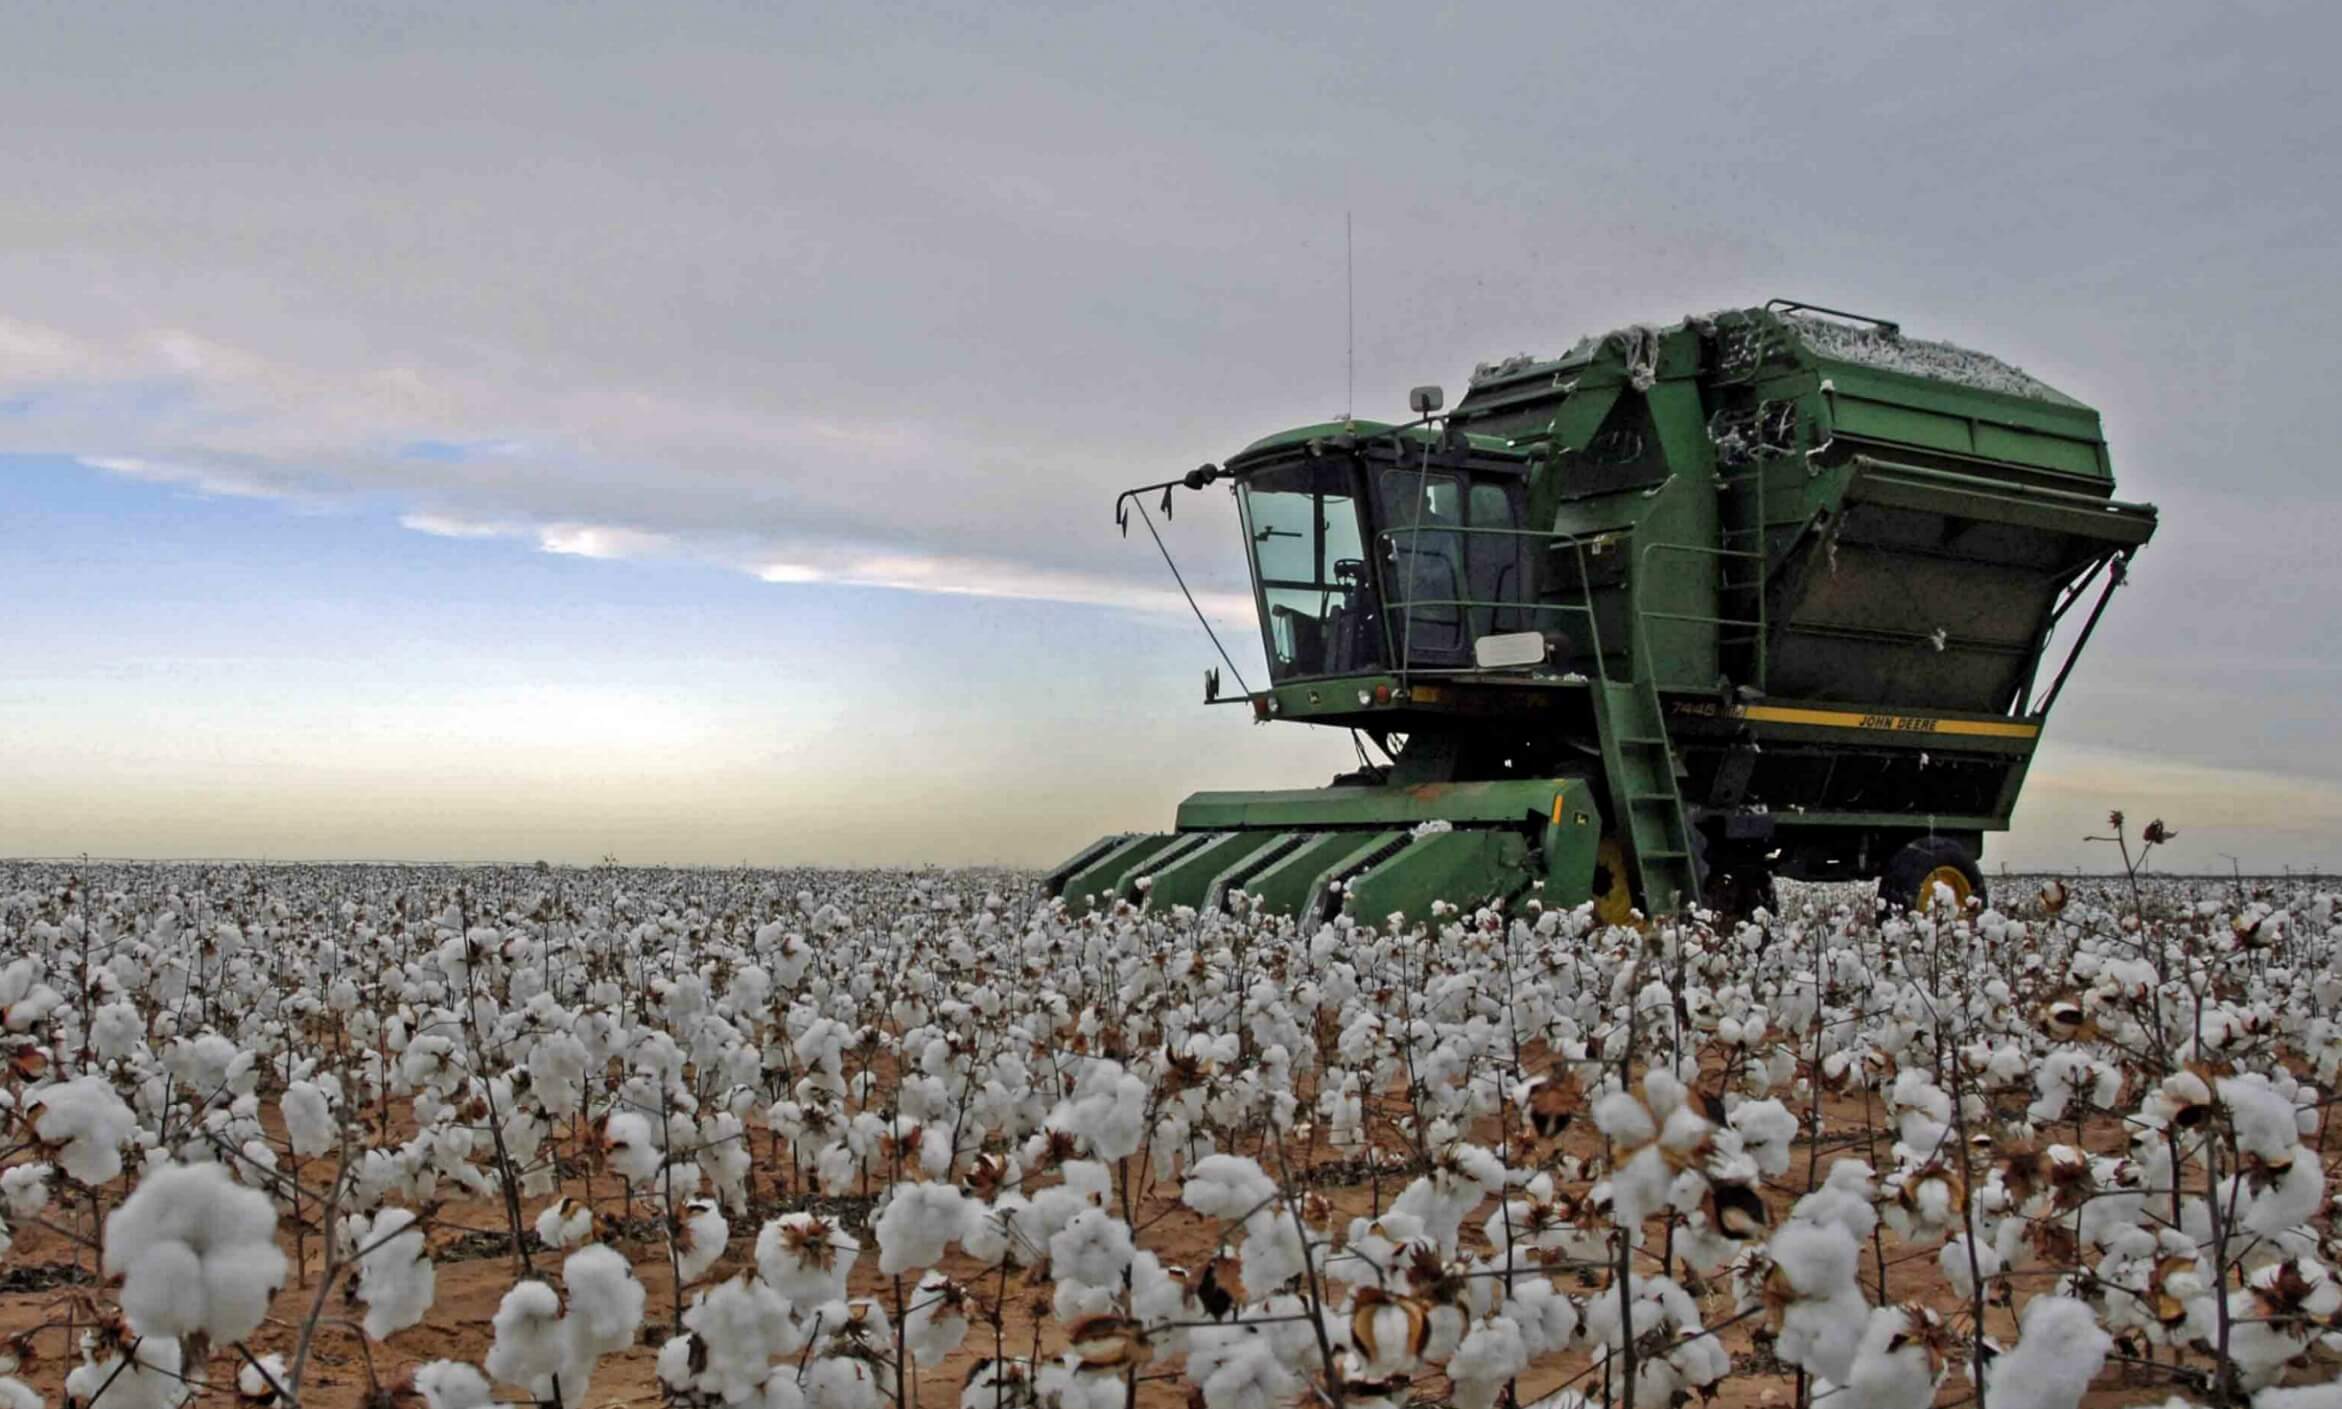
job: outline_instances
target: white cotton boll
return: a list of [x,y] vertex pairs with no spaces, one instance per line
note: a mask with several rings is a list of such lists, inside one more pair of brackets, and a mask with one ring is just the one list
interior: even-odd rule
[[1630,1147],[1646,1145],[1657,1138],[1658,1127],[1651,1113],[1639,1099],[1624,1091],[1613,1091],[1594,1102],[1591,1114],[1596,1126],[1615,1143]]
[[239,1185],[218,1165],[164,1167],[142,1180],[134,1193],[105,1220],[104,1270],[124,1277],[121,1300],[125,1316],[141,1335],[176,1336],[201,1332],[224,1344],[250,1335],[265,1315],[270,1298],[285,1279],[285,1259],[274,1243],[276,1213],[267,1196]]
[[55,1161],[72,1178],[88,1187],[104,1185],[123,1173],[119,1148],[137,1132],[138,1118],[102,1077],[86,1076],[38,1090],[26,1098],[25,1110],[39,1112],[34,1123],[35,1133],[53,1153]]
[[958,1401],[959,1409],[999,1409],[1003,1406],[1020,1406],[1032,1403],[1033,1390],[1023,1365],[1015,1360],[1000,1360],[986,1357],[976,1362],[969,1372]]
[[1873,1199],[1873,1171],[1862,1160],[1842,1159],[1833,1163],[1825,1174],[1822,1187],[1800,1198],[1792,1208],[1792,1221],[1837,1227],[1855,1241],[1868,1240],[1879,1221]]
[[1607,1185],[1616,1224],[1640,1238],[1643,1222],[1666,1206],[1674,1173],[1660,1147],[1654,1143],[1639,1150],[1616,1170]]
[[1050,1265],[1059,1277],[1098,1287],[1118,1285],[1124,1270],[1130,1265],[1135,1250],[1130,1231],[1122,1221],[1102,1209],[1092,1207],[1077,1213],[1049,1242]]
[[[790,1315],[787,1304],[758,1278],[742,1274],[699,1294],[682,1315],[683,1328],[697,1336],[703,1367],[695,1378],[687,1374],[679,1382],[733,1403],[745,1399],[766,1380],[776,1359],[802,1350],[807,1336]],[[675,1384],[677,1378],[663,1371],[663,1377]],[[676,1346],[671,1339],[661,1358]]]
[[[1948,1238],[1938,1255],[1939,1267],[1957,1298],[1964,1303],[1970,1301],[1975,1294],[1976,1282],[1970,1271],[1969,1240],[1964,1234]],[[1978,1243],[1975,1248],[1976,1273],[1989,1281],[2003,1269],[2003,1259],[2000,1252],[1990,1241]],[[2021,1226],[2015,1219],[2011,1225]]]
[[113,1062],[130,1057],[138,1048],[145,1034],[145,1022],[134,1005],[124,1000],[102,1005],[93,1016],[90,1031],[93,1050],[102,1061]]
[[1773,1264],[1773,1273],[1795,1296],[1782,1313],[1776,1353],[1782,1360],[1841,1383],[1849,1377],[1868,1308],[1854,1279],[1859,1249],[1845,1228],[1792,1219],[1770,1241],[1767,1250]]
[[590,1205],[581,1200],[565,1195],[548,1204],[538,1215],[534,1223],[534,1229],[539,1239],[547,1248],[559,1250],[583,1243],[592,1237],[594,1230],[594,1213]]
[[1239,1346],[1219,1362],[1199,1385],[1205,1409],[1275,1409],[1302,1389],[1302,1380],[1281,1363],[1265,1339],[1257,1337]]
[[1249,1217],[1244,1226],[1246,1234],[1239,1251],[1240,1279],[1247,1290],[1258,1293],[1272,1292],[1307,1271],[1306,1252],[1292,1217],[1278,1209],[1265,1209]]
[[743,1402],[757,1409],[806,1409],[806,1397],[794,1367],[785,1365],[776,1368],[768,1375],[753,1397]]
[[728,1242],[730,1226],[713,1200],[694,1200],[687,1205],[682,1225],[675,1238],[677,1273],[685,1286],[697,1282],[722,1255]]
[[2026,1305],[2020,1319],[2020,1339],[2014,1349],[1992,1361],[1986,1369],[1986,1388],[1991,1402],[2003,1409],[2077,1409],[2112,1345],[2112,1337],[2099,1325],[2096,1315],[2086,1303],[2064,1296],[2039,1296]]
[[1928,1409],[1945,1375],[1933,1367],[1927,1349],[1913,1333],[1912,1318],[1923,1313],[1900,1307],[1883,1307],[1871,1312],[1856,1352],[1847,1387],[1854,1402],[1866,1409]]
[[2342,1409],[2342,1378],[2324,1383],[2290,1387],[2273,1387],[2260,1390],[2252,1396],[2252,1409]]
[[1524,1344],[1533,1357],[1542,1357],[1561,1353],[1570,1348],[1577,1334],[1580,1319],[1577,1304],[1543,1276],[1517,1277],[1513,1292],[1503,1303],[1502,1312],[1518,1326]]
[[1745,1101],[1730,1113],[1728,1124],[1740,1137],[1745,1151],[1766,1177],[1779,1177],[1788,1170],[1791,1160],[1791,1147],[1798,1129],[1797,1119],[1780,1100]]
[[2235,1190],[2239,1184],[2254,1191],[2239,1209],[2238,1219],[2247,1231],[2269,1237],[2302,1225],[2315,1216],[2324,1201],[2325,1180],[2318,1162],[2309,1151],[2297,1148],[2284,1157],[2289,1161],[2283,1170],[2263,1181],[2234,1176],[2222,1182],[2223,1207],[2237,1207]]
[[1195,1162],[1181,1191],[1181,1203],[1206,1217],[1238,1221],[1277,1196],[1277,1186],[1256,1161],[1248,1157],[1217,1153]]
[[192,1391],[183,1378],[184,1360],[178,1340],[166,1337],[151,1337],[138,1340],[126,1367],[121,1353],[96,1361],[86,1360],[68,1375],[65,1388],[68,1403],[84,1405],[101,1404],[104,1409],[173,1409],[190,1399]]
[[485,1369],[495,1380],[520,1386],[539,1398],[549,1398],[552,1378],[564,1368],[568,1350],[560,1330],[561,1303],[552,1286],[532,1278],[515,1284],[505,1293],[492,1320],[493,1340],[484,1362]]
[[11,1167],[0,1172],[0,1197],[4,1197],[8,1213],[20,1219],[38,1218],[51,1202],[51,1183],[55,1167],[46,1162],[35,1162]]
[[663,1344],[654,1360],[654,1375],[666,1393],[669,1402],[690,1402],[693,1398],[713,1395],[716,1391],[706,1381],[708,1377],[693,1368],[694,1360],[704,1361],[710,1357],[709,1341],[693,1331],[672,1336]]
[[1413,1375],[1421,1366],[1413,1339],[1415,1322],[1423,1309],[1406,1305],[1375,1288],[1361,1288],[1347,1316],[1338,1323],[1349,1338],[1352,1361],[1348,1374],[1353,1380],[1382,1381],[1401,1375]]
[[754,1251],[759,1274],[784,1299],[801,1309],[844,1298],[848,1276],[862,1248],[859,1241],[827,1219],[811,1213],[799,1212],[779,1215],[762,1226]]
[[2267,1078],[2257,1075],[2221,1078],[2218,1083],[2218,1097],[2231,1116],[2239,1148],[2246,1153],[2272,1159],[2287,1157],[2298,1145],[2299,1130],[2292,1101],[2274,1089]]
[[641,1323],[646,1299],[645,1290],[622,1255],[603,1244],[595,1244],[568,1255],[563,1264],[562,1275],[571,1310],[567,1319],[579,1327],[577,1346],[594,1354],[608,1354],[631,1346]]
[[997,1266],[1012,1253],[1023,1254],[1034,1249],[1025,1225],[1031,1214],[1030,1202],[1015,1194],[1003,1194],[988,1208],[974,1203],[968,1229],[961,1241],[963,1252],[986,1268]]
[[817,1154],[813,1162],[816,1176],[825,1192],[833,1196],[846,1196],[854,1190],[861,1172],[860,1156],[843,1140],[826,1144]]
[[1060,1279],[1055,1284],[1051,1302],[1051,1313],[1058,1322],[1069,1326],[1090,1317],[1104,1315],[1114,1310],[1118,1303],[1119,1287],[1093,1286],[1070,1279]]
[[334,1145],[338,1127],[325,1092],[313,1082],[297,1081],[288,1085],[279,1104],[293,1153],[302,1158],[312,1158],[323,1154]]
[[1443,1256],[1454,1256],[1463,1220],[1485,1200],[1484,1188],[1476,1179],[1461,1177],[1445,1169],[1438,1169],[1411,1182],[1392,1203],[1392,1212],[1411,1215],[1421,1220],[1425,1234],[1437,1244]]
[[[1144,1328],[1158,1328],[1167,1323],[1195,1318],[1197,1302],[1191,1300],[1186,1286],[1173,1269],[1167,1269],[1154,1252],[1141,1248],[1134,1257],[1130,1279],[1129,1307],[1132,1317]],[[1153,1342],[1158,1354],[1176,1354],[1185,1350],[1184,1329],[1174,1327],[1156,1331]]]
[[379,1341],[422,1320],[435,1299],[435,1270],[414,1215],[406,1209],[387,1209],[369,1221],[362,1217],[352,1220],[352,1238],[360,1251],[354,1293],[367,1308],[362,1327],[368,1337]]
[[1460,1141],[1449,1149],[1447,1158],[1463,1176],[1479,1187],[1472,1200],[1476,1205],[1481,1196],[1499,1194],[1507,1183],[1505,1165],[1493,1152],[1480,1145]]
[[1460,1409],[1492,1409],[1506,1381],[1527,1368],[1531,1359],[1517,1324],[1507,1317],[1495,1316],[1475,1322],[1449,1360],[1446,1368],[1454,1389],[1453,1403]]
[[488,1409],[494,1402],[493,1388],[485,1376],[471,1364],[442,1359],[430,1362],[416,1369],[411,1376],[414,1387],[424,1398],[426,1409]]
[[879,1409],[883,1397],[873,1369],[860,1359],[838,1356],[826,1356],[813,1360],[803,1382],[807,1409]]
[[921,1366],[939,1365],[962,1345],[969,1328],[966,1291],[960,1284],[938,1272],[930,1272],[918,1283],[903,1321],[906,1346]]
[[601,1143],[611,1169],[632,1186],[647,1186],[657,1177],[664,1164],[664,1153],[656,1138],[655,1126],[645,1116],[633,1111],[617,1111],[606,1117],[601,1130]]
[[248,1402],[275,1403],[279,1391],[288,1385],[289,1373],[281,1355],[271,1353],[257,1357],[257,1361],[248,1361],[238,1371],[236,1382],[239,1395]]
[[955,1185],[930,1183],[897,1184],[872,1230],[880,1248],[880,1271],[889,1276],[931,1266],[940,1261],[949,1245],[966,1237],[972,1219],[970,1204]]
[[1850,1287],[1825,1298],[1797,1300],[1783,1312],[1775,1350],[1779,1359],[1836,1382],[1849,1380],[1870,1307],[1859,1291]]
[[1039,1402],[1059,1409],[1118,1409],[1124,1402],[1125,1392],[1120,1376],[1109,1372],[1087,1370],[1072,1352],[1058,1360],[1042,1366],[1033,1382]]

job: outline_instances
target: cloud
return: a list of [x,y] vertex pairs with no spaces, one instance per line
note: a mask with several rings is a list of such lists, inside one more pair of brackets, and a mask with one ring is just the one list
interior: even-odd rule
[[666,535],[607,525],[557,523],[544,526],[537,531],[538,546],[543,552],[601,559],[624,559],[663,555],[673,549],[673,540]]
[[188,486],[206,493],[236,497],[270,498],[287,497],[281,487],[264,478],[223,469],[161,462],[130,456],[99,456],[85,458],[82,463],[109,473],[153,483]]
[[518,531],[513,525],[464,519],[447,515],[427,513],[408,513],[400,516],[399,524],[412,530],[435,536],[459,539],[483,539],[513,536]]

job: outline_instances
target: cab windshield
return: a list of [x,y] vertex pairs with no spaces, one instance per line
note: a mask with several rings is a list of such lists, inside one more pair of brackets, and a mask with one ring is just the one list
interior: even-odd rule
[[1366,553],[1358,470],[1349,459],[1326,458],[1254,472],[1240,481],[1239,501],[1262,618],[1272,680],[1365,673],[1382,667],[1383,627]]

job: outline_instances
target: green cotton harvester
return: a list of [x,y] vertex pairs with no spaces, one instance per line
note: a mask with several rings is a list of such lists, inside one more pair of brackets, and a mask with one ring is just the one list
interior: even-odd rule
[[1982,897],[1981,837],[2006,827],[2047,716],[2129,562],[2155,530],[2155,509],[2117,500],[2098,413],[1993,357],[1902,335],[1896,324],[1781,302],[1583,340],[1564,356],[1483,365],[1452,412],[1437,387],[1418,388],[1406,424],[1350,420],[1283,431],[1174,481],[1129,491],[1116,504],[1122,523],[1156,496],[1228,483],[1239,506],[1267,659],[1267,686],[1225,694],[1208,674],[1206,700],[1247,705],[1255,717],[1357,731],[1362,767],[1317,790],[1197,792],[1179,807],[1173,832],[1103,837],[1049,874],[1047,888],[1072,906],[1257,907],[1312,923],[1346,912],[1363,922],[1428,915],[1432,901],[1585,904],[1611,923],[1703,904],[1738,913],[1771,901],[1773,879],[1876,879],[1890,904]]

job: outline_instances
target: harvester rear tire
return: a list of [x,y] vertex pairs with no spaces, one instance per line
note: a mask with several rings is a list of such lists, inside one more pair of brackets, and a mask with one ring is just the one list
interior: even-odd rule
[[1749,919],[1759,907],[1774,915],[1779,914],[1777,895],[1768,859],[1751,848],[1715,841],[1704,831],[1694,831],[1694,853],[1701,880],[1702,905],[1727,920]]
[[1917,910],[1924,914],[1932,907],[1938,882],[1948,886],[1965,909],[1972,902],[1977,909],[1989,903],[1986,884],[1974,856],[1961,843],[1945,837],[1924,837],[1905,845],[1889,861],[1878,882],[1880,900],[1889,913],[1899,916]]

